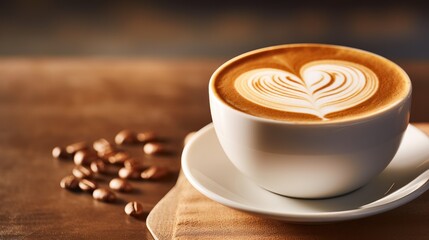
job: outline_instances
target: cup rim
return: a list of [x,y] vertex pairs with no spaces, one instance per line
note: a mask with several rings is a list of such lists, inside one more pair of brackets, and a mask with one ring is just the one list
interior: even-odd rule
[[[217,68],[210,78],[208,87],[209,93],[209,97],[212,97],[223,106],[232,111],[238,114],[256,121],[278,124],[289,125],[321,126],[341,124],[350,125],[367,122],[379,117],[391,111],[411,98],[412,90],[412,86],[411,81],[407,73],[398,65],[392,61],[378,54],[356,48],[332,44],[312,43],[295,43],[291,44],[284,44],[261,48],[243,53],[225,62]],[[282,120],[273,119],[256,116],[248,113],[243,112],[227,104],[218,94],[215,89],[214,82],[220,72],[224,70],[225,67],[238,60],[257,53],[291,47],[297,47],[299,46],[320,46],[333,47],[347,49],[373,55],[380,58],[397,67],[404,77],[408,87],[408,93],[402,98],[397,100],[374,112],[369,115],[359,116],[352,119],[344,119],[327,121],[313,122],[306,122]]]

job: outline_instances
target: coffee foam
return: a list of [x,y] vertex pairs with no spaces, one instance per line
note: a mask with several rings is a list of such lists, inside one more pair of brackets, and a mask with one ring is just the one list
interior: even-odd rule
[[365,101],[375,94],[378,88],[378,79],[374,72],[367,68],[361,65],[345,61],[331,60],[309,62],[300,69],[300,77],[284,70],[269,68],[260,68],[251,70],[240,75],[235,81],[234,85],[235,89],[241,96],[254,103],[261,106],[282,111],[309,114],[316,116],[323,120],[329,120],[326,116],[331,113],[348,109]]
[[411,90],[411,85],[408,77],[402,69],[390,61],[375,54],[351,48],[330,45],[316,44],[293,44],[258,50],[245,54],[231,60],[220,67],[212,77],[212,86],[217,94],[225,103],[238,110],[259,117],[296,122],[312,122],[346,120],[362,117],[385,109],[403,99]]

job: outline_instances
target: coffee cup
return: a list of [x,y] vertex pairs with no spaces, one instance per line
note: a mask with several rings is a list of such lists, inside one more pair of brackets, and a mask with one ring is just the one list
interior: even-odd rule
[[[405,72],[393,62],[375,54],[352,48],[332,45],[316,44],[291,44],[259,49],[236,57],[226,62],[215,71],[210,80],[209,87],[210,110],[217,138],[228,158],[240,172],[261,187],[271,192],[289,197],[313,199],[335,197],[356,190],[369,182],[384,170],[396,154],[409,121],[411,98],[411,81]],[[306,86],[309,90],[300,90],[299,85]],[[312,102],[309,106],[306,101]]]

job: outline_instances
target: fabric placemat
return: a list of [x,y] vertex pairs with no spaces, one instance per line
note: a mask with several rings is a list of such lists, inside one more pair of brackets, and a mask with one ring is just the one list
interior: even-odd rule
[[[372,239],[376,238],[385,239],[426,239],[429,234],[429,209],[427,205],[429,198],[429,193],[424,194],[412,202],[393,210],[371,217],[350,221],[334,223],[314,225],[293,224],[250,214],[229,208],[209,199],[197,191],[186,179],[181,172],[175,190],[175,194],[161,201],[168,200],[171,209],[172,204],[177,207],[168,212],[156,207],[148,219],[148,225],[151,230],[149,220],[158,218],[158,222],[170,218],[169,222],[173,225],[168,228],[164,226],[164,230],[173,232],[166,238],[157,238],[155,233],[155,239],[207,239]],[[429,129],[429,124],[416,124],[416,126],[428,133]]]

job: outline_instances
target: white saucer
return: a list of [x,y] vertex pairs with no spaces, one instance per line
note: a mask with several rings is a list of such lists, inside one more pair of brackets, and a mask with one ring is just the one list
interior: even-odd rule
[[229,207],[255,214],[286,221],[307,223],[328,222],[339,221],[360,218],[384,212],[404,204],[414,199],[426,191],[429,187],[429,138],[414,126],[409,125],[397,154],[388,167],[375,179],[365,186],[349,194],[334,198],[319,200],[307,200],[290,198],[278,195],[262,189],[240,173],[232,164],[224,153],[216,137],[213,126],[209,124],[195,134],[183,151],[182,160],[182,168],[186,177],[195,188],[210,199]]

